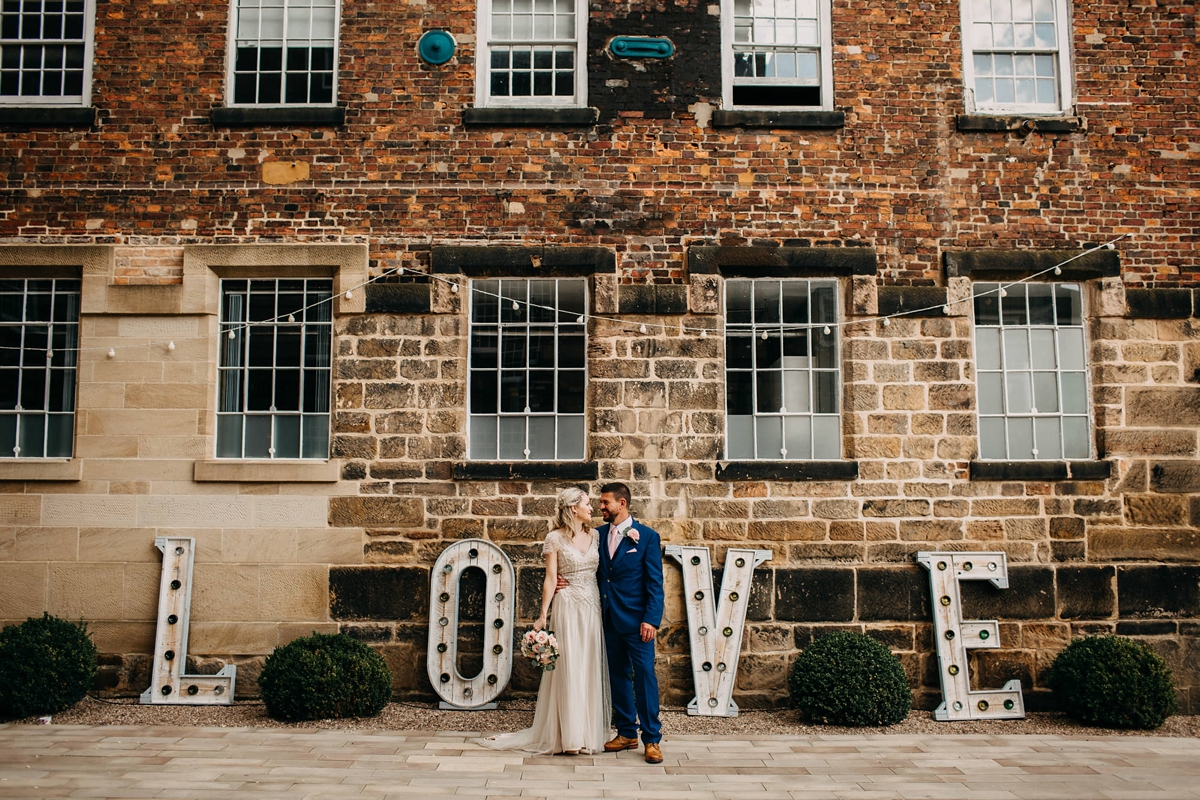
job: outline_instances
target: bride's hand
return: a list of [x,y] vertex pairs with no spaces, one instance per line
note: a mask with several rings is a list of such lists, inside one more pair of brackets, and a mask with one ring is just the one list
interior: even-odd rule
[[533,623],[533,629],[535,632],[540,631],[547,627],[547,621],[545,617],[541,617]]

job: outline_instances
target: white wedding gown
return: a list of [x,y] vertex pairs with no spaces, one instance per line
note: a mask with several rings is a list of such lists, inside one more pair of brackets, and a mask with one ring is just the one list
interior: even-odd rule
[[480,743],[494,749],[517,750],[541,754],[553,754],[570,751],[600,753],[610,733],[611,708],[601,612],[596,574],[599,562],[598,537],[594,531],[586,553],[580,553],[560,531],[552,531],[547,537],[542,552],[557,552],[558,573],[570,584],[555,594],[548,624],[557,641],[559,654],[554,670],[543,671],[532,728],[483,739]]

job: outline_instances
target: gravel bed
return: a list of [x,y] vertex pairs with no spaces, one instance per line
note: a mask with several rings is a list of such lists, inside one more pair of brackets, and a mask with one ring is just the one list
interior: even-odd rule
[[[284,723],[268,717],[261,701],[242,701],[230,706],[143,706],[135,700],[99,700],[89,696],[72,708],[52,717],[53,724],[76,725],[136,725],[411,731],[456,731],[486,733],[512,731],[531,725],[534,707],[531,701],[504,701],[496,711],[442,711],[433,703],[391,703],[375,718]],[[1115,730],[1083,726],[1060,713],[1030,712],[1024,720],[936,722],[929,711],[912,711],[904,721],[886,728],[853,728],[807,724],[796,710],[748,710],[733,718],[712,718],[688,716],[682,708],[663,709],[662,718],[664,735],[715,735],[741,737],[780,735],[898,734],[903,735],[965,734],[978,735],[1058,735],[1092,737],[1117,735],[1185,737],[1200,738],[1200,715],[1175,715],[1155,731]],[[38,717],[12,721],[17,724],[44,724]]]

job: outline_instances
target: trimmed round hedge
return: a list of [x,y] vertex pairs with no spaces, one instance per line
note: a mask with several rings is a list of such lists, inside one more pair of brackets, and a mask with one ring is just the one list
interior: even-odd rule
[[258,681],[267,712],[274,718],[289,721],[375,716],[387,705],[392,695],[392,674],[382,656],[368,646],[344,634],[323,634],[315,633],[276,649],[266,660]]
[[1092,636],[1075,640],[1057,656],[1051,667],[1050,685],[1061,710],[1083,723],[1103,727],[1145,729],[1158,728],[1176,709],[1176,692],[1171,671],[1164,660],[1145,644],[1120,636]]
[[76,624],[44,613],[42,618],[30,618],[24,623],[0,630],[0,716],[16,718],[57,713],[70,707],[82,699],[93,685],[97,672],[97,650],[84,623]]
[[912,705],[912,696],[906,675],[899,661],[884,645],[864,634],[838,631],[824,636],[813,643],[798,656],[789,677],[789,688],[793,705],[802,710],[810,720],[827,724],[861,727],[892,725],[905,719]]

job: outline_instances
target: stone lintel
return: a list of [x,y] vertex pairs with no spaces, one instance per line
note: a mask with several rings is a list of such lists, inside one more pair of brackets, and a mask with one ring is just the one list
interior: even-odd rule
[[690,274],[720,274],[726,277],[833,277],[857,275],[875,275],[877,267],[877,257],[874,248],[864,246],[836,247],[776,246],[723,246],[693,245],[687,249],[687,267]]
[[1125,294],[1129,317],[1148,319],[1182,319],[1193,315],[1193,290],[1187,289],[1157,288],[1141,289],[1127,288]]
[[55,107],[21,106],[5,106],[0,127],[25,129],[47,127],[45,128],[95,127],[97,108],[88,106]]
[[[1084,280],[1108,277],[1118,277],[1120,273],[1120,256],[1116,250],[1101,249],[1082,255],[1086,250],[1070,249],[973,249],[945,251],[943,256],[947,277],[970,277],[976,280],[999,279],[1017,279],[1051,270],[1039,278],[1043,280]],[[1061,264],[1062,275],[1054,275],[1053,268]],[[1062,263],[1073,258],[1069,263]]]
[[1200,461],[1182,461],[1164,461],[1152,463],[1150,471],[1150,487],[1152,491],[1164,493],[1195,493],[1200,492]]
[[681,285],[661,284],[619,284],[618,289],[618,313],[638,315],[671,315],[686,314],[688,310],[688,287]]
[[1017,481],[1106,480],[1111,476],[1112,462],[1106,461],[1069,461],[1037,460],[1035,461],[972,461],[969,465],[970,479],[982,481]]
[[964,114],[956,116],[956,129],[961,132],[1016,132],[1024,135],[1035,132],[1042,133],[1070,133],[1086,129],[1086,124],[1083,118],[1073,116],[1047,117],[1003,116],[980,114]]
[[83,459],[22,459],[6,458],[0,460],[0,481],[55,481],[72,482],[81,480]]
[[948,291],[946,287],[880,286],[877,291],[878,303],[878,315],[883,316],[901,315],[914,318],[927,317],[947,317],[946,304],[948,300]]
[[339,459],[319,460],[237,460],[213,459],[195,461],[193,479],[197,482],[258,482],[281,483],[336,483],[339,479],[341,464]]
[[597,480],[599,476],[598,462],[593,461],[579,462],[551,461],[513,462],[464,462],[456,463],[453,468],[453,477],[458,480],[546,480],[591,481]]
[[389,622],[422,620],[428,614],[429,578],[428,568],[392,566],[336,566],[329,569],[329,605],[331,618],[338,620],[381,620]]
[[1115,634],[1123,636],[1141,636],[1174,635],[1178,632],[1178,624],[1172,620],[1132,620],[1128,621],[1118,621]]
[[432,307],[430,285],[426,283],[373,283],[365,286],[365,313],[410,314],[429,314]]
[[1118,606],[1119,616],[1123,618],[1161,618],[1165,616],[1190,617],[1200,616],[1200,566],[1190,565],[1131,565],[1117,568]]
[[716,481],[848,481],[858,479],[858,462],[853,460],[840,460],[838,461],[740,461],[718,462],[716,473]]
[[473,277],[587,277],[595,274],[616,272],[616,254],[611,248],[588,246],[461,246],[439,245],[432,248],[431,271],[436,274],[461,274]]
[[599,118],[599,110],[593,107],[573,108],[530,108],[496,107],[484,108],[472,107],[463,109],[463,125],[474,126],[537,127],[548,126],[594,126]]
[[305,107],[216,107],[211,110],[210,118],[213,127],[273,127],[303,125],[308,126],[342,126],[345,122],[345,108],[340,106],[309,106]]
[[845,113],[841,111],[825,111],[817,110],[787,111],[779,110],[767,111],[718,109],[713,112],[711,125],[715,128],[731,128],[735,127],[750,128],[795,129],[837,129],[845,126]]
[[0,244],[0,278],[80,278],[84,276],[101,276],[107,278],[114,269],[116,247],[107,245],[22,245]]

